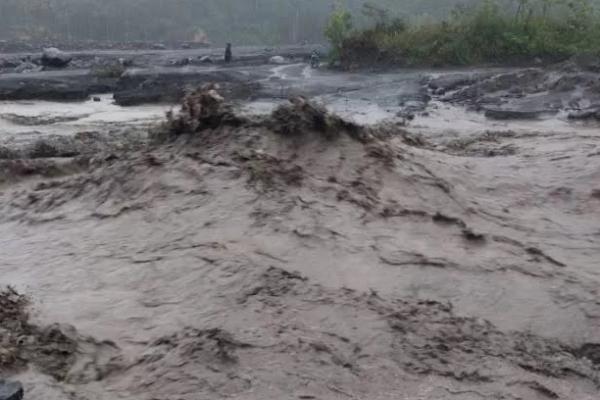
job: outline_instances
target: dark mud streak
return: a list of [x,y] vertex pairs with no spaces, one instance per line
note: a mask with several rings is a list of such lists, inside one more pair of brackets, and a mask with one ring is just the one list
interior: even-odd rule
[[29,314],[30,300],[9,287],[0,291],[0,370],[7,375],[24,370],[31,363],[42,371],[58,380],[65,380],[70,368],[75,362],[78,346],[74,339],[66,335],[60,326],[39,327],[31,323]]
[[536,381],[517,381],[513,382],[510,382],[508,386],[521,385],[529,388],[533,391],[538,393],[546,398],[553,399],[558,399],[561,397],[557,393],[540,383]]
[[527,253],[528,253],[536,257],[540,257],[552,264],[559,267],[566,267],[567,265],[549,256],[539,249],[534,247],[530,247],[526,248]]
[[454,265],[446,260],[437,259],[433,259],[429,258],[422,254],[416,253],[405,252],[401,252],[406,259],[402,260],[398,259],[396,260],[380,255],[380,260],[386,264],[393,266],[404,266],[413,265],[433,267],[440,268],[445,268]]

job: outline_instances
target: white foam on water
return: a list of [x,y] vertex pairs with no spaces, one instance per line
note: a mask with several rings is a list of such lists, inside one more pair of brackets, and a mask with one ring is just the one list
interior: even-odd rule
[[[166,111],[170,110],[173,106],[165,105],[144,105],[128,107],[122,107],[114,103],[111,93],[92,97],[88,101],[80,102],[23,101],[0,102],[0,139],[29,133],[69,135],[88,130],[94,130],[105,128],[110,124],[127,125],[144,125],[157,122],[164,118]],[[17,120],[19,119],[36,118],[22,123]],[[93,97],[98,97],[101,101],[94,101]]]

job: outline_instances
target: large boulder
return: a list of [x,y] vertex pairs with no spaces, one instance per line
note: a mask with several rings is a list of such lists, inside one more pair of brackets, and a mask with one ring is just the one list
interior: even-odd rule
[[13,69],[13,72],[16,73],[35,72],[39,72],[41,69],[41,67],[37,65],[27,61],[24,61]]
[[106,93],[114,92],[116,85],[116,79],[96,76],[86,71],[64,70],[57,71],[31,72],[24,74],[9,73],[0,75],[0,100],[33,100],[68,101],[87,100],[91,94]]
[[518,108],[484,107],[484,111],[486,118],[496,120],[528,120],[537,119],[545,115],[556,114],[556,110],[544,109],[531,109],[524,107]]
[[132,59],[122,57],[118,59],[118,62],[121,66],[126,67],[132,67],[134,63]]
[[16,67],[20,64],[17,60],[13,59],[0,59],[0,69],[11,69]]
[[568,118],[572,120],[600,120],[600,107],[595,107],[590,108],[582,110],[573,111],[568,114]]
[[176,60],[174,60],[170,63],[174,66],[186,66],[191,64],[192,60],[190,57],[186,57]]
[[15,382],[0,380],[0,400],[22,400],[24,393],[22,384],[19,382]]
[[286,60],[284,57],[280,56],[274,56],[270,58],[269,63],[272,64],[281,65],[286,64]]
[[72,56],[56,48],[53,47],[44,49],[41,60],[42,65],[47,67],[62,68],[67,66],[72,60]]
[[444,74],[440,76],[432,78],[428,78],[425,83],[430,90],[437,95],[441,95],[475,83],[482,78],[481,74],[473,73],[457,73],[455,74]]

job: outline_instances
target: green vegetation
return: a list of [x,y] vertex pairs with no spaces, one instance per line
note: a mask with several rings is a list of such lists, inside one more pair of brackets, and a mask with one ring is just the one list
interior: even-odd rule
[[[330,39],[339,57],[355,55],[354,48],[364,48],[368,55],[395,62],[401,59],[404,63],[457,64],[484,61],[497,58],[553,54],[568,54],[594,48],[599,39],[596,14],[592,10],[592,5],[600,5],[600,0],[496,0],[492,2],[481,0],[101,0],[0,0],[0,39],[41,44],[84,41],[129,42],[134,41],[176,43],[186,42],[209,43],[220,46],[227,42],[233,42],[235,46],[244,44],[271,45],[284,43],[319,42]],[[329,23],[327,17],[334,10]],[[464,4],[462,9],[455,8],[460,4]]]
[[[385,14],[376,13],[375,23],[371,27],[348,33],[340,45],[333,41],[336,56],[345,66],[373,64],[412,65],[461,65],[481,63],[500,63],[536,59],[558,59],[584,53],[600,54],[600,18],[590,0],[486,0],[472,8],[458,8],[444,20],[408,24],[402,20],[385,18]],[[332,20],[338,20],[339,10],[332,16]]]
[[339,58],[345,40],[347,40],[352,30],[352,16],[349,12],[339,7],[338,6],[332,14],[325,27],[325,37],[329,40],[332,47],[332,54],[334,58]]
[[386,15],[420,16],[425,15],[435,18],[446,16],[455,5],[476,3],[481,0],[0,0],[0,42],[7,39],[33,43],[48,42],[59,44],[71,42],[99,41],[108,42],[130,42],[134,41],[176,43],[186,42],[209,43],[221,46],[231,41],[235,46],[245,44],[268,45],[303,42],[318,43],[324,41],[324,28],[329,14],[339,3],[356,16],[355,21],[356,27],[363,27],[368,16],[361,15],[360,10],[367,3],[375,13],[386,9]]

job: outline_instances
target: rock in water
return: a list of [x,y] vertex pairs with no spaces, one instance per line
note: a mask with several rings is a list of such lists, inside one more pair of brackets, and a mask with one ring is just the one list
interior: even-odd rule
[[190,64],[192,60],[192,59],[188,57],[177,60],[172,61],[172,65],[177,66],[186,66]]
[[0,59],[0,69],[6,69],[15,68],[20,64],[14,60],[10,60]]
[[53,67],[60,68],[64,67],[71,62],[72,58],[69,54],[63,52],[56,48],[47,48],[43,50],[42,58],[41,59],[42,65],[49,67]]
[[213,61],[211,57],[207,55],[208,56],[204,56],[199,59],[200,63],[213,63]]
[[0,380],[0,400],[22,400],[24,395],[22,384],[20,382],[16,382],[4,381]]
[[492,108],[485,108],[485,115],[488,119],[501,120],[523,120],[536,119],[545,114],[555,114],[556,112],[552,110],[548,110],[544,109],[540,110],[534,109],[514,109]]
[[590,108],[582,110],[574,111],[568,114],[568,118],[574,120],[589,120],[593,119],[600,120],[600,107],[595,107],[597,108]]
[[284,57],[280,56],[274,56],[270,58],[269,62],[272,64],[276,64],[281,65],[286,63],[286,61]]
[[121,66],[125,67],[129,67],[133,66],[133,60],[125,58],[119,58],[118,61]]
[[13,72],[17,73],[34,72],[38,71],[41,67],[38,66],[30,62],[24,62],[14,68]]

